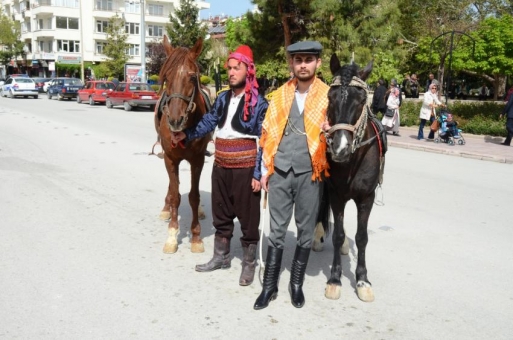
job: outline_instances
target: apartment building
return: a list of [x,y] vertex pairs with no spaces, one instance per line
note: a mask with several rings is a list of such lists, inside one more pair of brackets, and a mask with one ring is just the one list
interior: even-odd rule
[[[125,29],[129,35],[128,42],[130,46],[127,52],[130,56],[129,64],[140,64],[143,51],[141,32],[146,44],[162,37],[166,32],[165,28],[171,14],[180,6],[180,0],[0,0],[3,12],[14,20],[21,23],[21,39],[25,45],[26,58],[14,60],[7,67],[17,68],[19,72],[27,73],[33,76],[53,76],[56,63],[80,64],[82,60],[97,63],[106,59],[103,50],[107,39],[106,28],[110,18],[117,15],[124,18],[126,22]],[[199,10],[210,8],[210,4],[205,1],[195,1]],[[141,31],[141,20],[144,20],[144,32]]]

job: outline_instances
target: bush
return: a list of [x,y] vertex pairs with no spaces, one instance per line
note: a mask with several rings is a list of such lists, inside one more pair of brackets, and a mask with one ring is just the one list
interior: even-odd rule
[[[500,102],[473,102],[456,100],[448,102],[448,111],[454,116],[454,120],[458,122],[458,126],[465,132],[475,134],[497,136],[506,136],[505,120],[499,120],[499,116],[503,109],[505,104]],[[401,117],[401,126],[414,126],[420,124],[420,120],[419,115],[422,104],[422,100],[403,100],[400,111]]]
[[150,75],[149,78],[150,81],[158,82],[159,80],[159,75],[153,74],[154,75]]
[[200,83],[203,85],[208,85],[212,83],[212,79],[208,76],[204,75],[202,75],[200,79]]
[[157,84],[152,84],[154,85],[150,85],[151,88],[157,92],[159,92],[161,86]]

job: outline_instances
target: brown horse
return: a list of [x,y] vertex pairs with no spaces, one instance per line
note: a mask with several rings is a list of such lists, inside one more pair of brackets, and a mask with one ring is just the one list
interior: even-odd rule
[[203,138],[190,141],[187,145],[180,144],[176,145],[171,142],[171,134],[196,125],[207,111],[206,99],[201,95],[199,79],[200,75],[196,60],[201,53],[203,40],[200,38],[191,49],[181,47],[173,48],[165,35],[163,44],[167,58],[163,65],[159,75],[162,86],[160,92],[161,98],[156,108],[155,125],[164,153],[164,159],[169,178],[169,185],[164,207],[160,215],[161,219],[169,219],[168,238],[163,249],[164,253],[175,253],[178,248],[177,234],[179,230],[178,215],[178,209],[181,199],[179,191],[179,166],[182,160],[186,160],[190,163],[191,173],[191,189],[189,195],[189,201],[192,211],[191,234],[191,252],[204,252],[203,242],[200,237],[201,227],[199,220],[199,209],[200,205],[199,182],[204,163],[204,157],[206,148],[211,136],[207,135]]

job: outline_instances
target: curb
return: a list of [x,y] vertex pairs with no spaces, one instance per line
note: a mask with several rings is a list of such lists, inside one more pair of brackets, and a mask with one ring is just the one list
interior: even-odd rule
[[416,145],[408,143],[393,141],[388,140],[388,145],[391,146],[413,150],[420,151],[429,152],[448,155],[481,160],[490,161],[508,164],[513,164],[513,157],[501,156],[496,156],[484,155],[475,153],[467,152],[466,151],[462,152],[458,150],[449,150],[428,146],[424,146]]

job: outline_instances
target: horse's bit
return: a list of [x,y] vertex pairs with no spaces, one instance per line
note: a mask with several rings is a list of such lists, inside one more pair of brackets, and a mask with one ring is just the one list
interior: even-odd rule
[[[345,123],[341,123],[333,125],[325,134],[326,139],[328,144],[331,144],[332,140],[332,135],[335,131],[342,130],[350,131],[353,135],[353,142],[351,148],[351,153],[353,153],[360,147],[364,145],[369,143],[372,139],[368,140],[363,143],[361,141],[363,137],[367,124],[368,117],[370,108],[367,103],[368,92],[367,85],[364,81],[359,78],[354,76],[349,84],[349,86],[359,87],[365,90],[366,96],[366,103],[363,108],[362,113],[355,124],[353,125]],[[341,76],[337,76],[333,79],[333,83],[329,86],[335,87],[342,86],[341,80]]]

